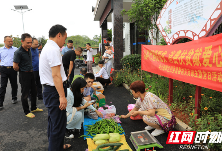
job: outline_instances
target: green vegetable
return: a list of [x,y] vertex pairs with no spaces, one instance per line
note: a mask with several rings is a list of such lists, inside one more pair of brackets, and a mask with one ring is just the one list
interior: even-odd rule
[[108,143],[108,141],[106,140],[97,140],[95,143],[95,145],[100,145]]
[[110,147],[105,149],[99,148],[99,151],[108,151],[113,150],[114,146],[110,146]]
[[119,142],[121,138],[120,134],[118,133],[110,133],[110,135],[109,133],[110,137],[109,141],[110,143]]
[[79,136],[82,137],[88,137],[90,136],[84,135]]
[[93,139],[93,141],[102,140],[106,140],[110,138],[109,134],[97,134]]
[[120,140],[120,136],[116,135],[117,136],[114,135],[110,137],[109,141],[110,143],[119,142]]
[[120,136],[120,134],[118,133],[109,133],[110,137],[114,135],[116,135]]
[[116,123],[113,119],[103,119],[101,120],[96,122],[95,124],[91,125],[85,125],[87,126],[86,131],[88,132],[87,136],[88,135],[94,136],[91,134],[103,134],[107,133],[105,134],[114,133],[120,133],[120,134],[124,132],[124,131],[121,126]]
[[[97,146],[96,150],[94,151],[107,151],[109,150],[103,149],[101,148],[108,147],[110,146],[111,148],[113,145],[114,148],[110,150],[109,151],[115,151],[118,149],[114,149],[118,147],[119,148],[122,144],[123,146],[123,143],[107,143],[109,144],[104,144]],[[114,147],[114,146],[115,146],[116,147]]]
[[115,151],[119,149],[121,145],[117,146],[115,146],[113,150]]

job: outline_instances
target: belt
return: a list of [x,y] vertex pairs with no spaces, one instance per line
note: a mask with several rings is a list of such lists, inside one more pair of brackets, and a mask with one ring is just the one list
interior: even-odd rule
[[8,69],[14,68],[13,67],[13,66],[0,66]]
[[31,71],[23,71],[26,72],[33,72],[33,70],[29,70]]
[[44,84],[43,84],[44,87],[54,87],[56,86],[52,86]]

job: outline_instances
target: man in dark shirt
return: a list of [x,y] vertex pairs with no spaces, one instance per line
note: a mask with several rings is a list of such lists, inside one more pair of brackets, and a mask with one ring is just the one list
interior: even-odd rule
[[35,79],[36,86],[37,90],[37,95],[39,100],[42,100],[42,86],[40,81],[39,70],[39,55],[38,44],[38,40],[36,38],[32,38],[32,45],[30,51],[31,49],[32,57],[32,61],[33,71]]
[[[82,49],[83,48],[79,47],[78,48],[74,50],[70,50],[65,53],[62,57],[63,64],[65,72],[67,76],[67,80],[68,79],[70,75],[73,68],[74,62],[76,58],[76,54],[78,56],[82,53]],[[70,79],[71,81],[73,80],[71,79]]]
[[[71,74],[72,70],[73,70],[74,62],[76,58],[76,54],[78,57],[82,52],[83,51],[81,47],[78,47],[78,48],[74,50],[70,50],[65,53],[62,57],[62,60],[66,76],[67,76],[67,80],[70,79],[70,84],[71,84],[73,78],[74,77],[70,77]],[[69,86],[69,85],[68,81],[65,81],[63,84],[65,92],[66,97],[67,95],[67,89]],[[71,78],[69,79],[69,77]]]
[[37,93],[36,89],[35,80],[33,72],[32,59],[32,55],[30,50],[32,43],[32,38],[29,34],[25,33],[24,32],[21,37],[22,46],[15,51],[14,53],[13,64],[13,68],[15,71],[19,71],[19,81],[21,85],[22,93],[21,99],[24,112],[28,118],[33,118],[36,116],[32,113],[30,113],[29,107],[27,99],[30,91],[31,89],[31,112],[35,112],[42,111],[44,110],[37,108],[36,101],[36,97]]

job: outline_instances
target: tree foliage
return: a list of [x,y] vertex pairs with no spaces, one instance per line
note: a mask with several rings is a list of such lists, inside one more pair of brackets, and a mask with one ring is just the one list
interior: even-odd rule
[[20,39],[17,35],[17,37],[12,37],[13,42],[13,46],[18,48],[22,45],[21,41],[21,37]]
[[[112,27],[111,29],[107,29],[107,34],[110,39],[111,37],[111,42],[112,40]],[[100,43],[102,43],[101,39],[101,35],[100,33],[99,42]]]
[[98,47],[100,42],[100,40],[99,42],[100,36],[96,35],[92,38],[94,39],[91,39],[87,36],[83,35],[77,35],[73,36],[67,37],[66,42],[67,45],[68,40],[72,40],[73,42],[74,47],[85,47],[86,43],[90,43],[92,47]]
[[47,38],[46,40],[44,36],[41,37],[37,38],[38,42],[42,44],[42,46],[43,48],[46,43],[47,41]]
[[125,14],[129,16],[129,20],[132,22],[135,22],[137,26],[140,31],[145,30],[157,29],[158,30],[156,23],[157,20],[160,12],[167,1],[168,0],[133,0],[133,2],[130,9],[127,11],[124,9],[121,14]]
[[167,44],[164,39],[163,36],[157,44],[158,45],[167,45]]
[[[16,37],[11,36],[13,41],[13,46],[18,48],[22,45],[21,41],[21,37],[20,39],[17,35]],[[43,48],[46,43],[47,41],[47,38],[46,40],[44,36],[37,38],[38,42],[42,44]]]
[[[88,36],[82,35],[84,36],[80,35],[77,35],[73,36],[67,37],[65,46],[67,44],[68,40],[73,40],[73,43],[75,47],[85,47],[86,42],[87,43],[90,43],[92,47],[98,47],[100,42],[100,40],[99,42],[100,36],[96,35],[91,40]],[[21,40],[22,39],[17,36],[16,37],[12,37],[13,41],[13,46],[18,48],[22,45]],[[42,44],[43,48],[45,44],[46,44],[47,40],[44,36],[43,36],[38,38],[37,37],[38,42]]]
[[112,42],[112,27],[111,29],[107,29],[107,32],[109,39],[110,37]]

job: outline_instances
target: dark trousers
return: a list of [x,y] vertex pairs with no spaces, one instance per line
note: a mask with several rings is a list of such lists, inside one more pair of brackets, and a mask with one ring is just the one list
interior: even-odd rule
[[37,94],[38,98],[42,98],[42,86],[40,80],[39,71],[34,71],[33,74],[34,72],[34,76],[36,84]]
[[[75,66],[73,66],[73,68],[69,78],[69,84],[71,86],[72,81],[74,77],[74,70],[75,70]],[[75,65],[75,64],[74,64]]]
[[[70,86],[74,77],[75,64],[74,63],[73,68],[70,75],[68,83],[68,88],[69,86],[69,84]],[[67,77],[68,75],[68,71],[69,67],[64,66],[64,70]]]
[[26,114],[30,113],[28,102],[27,98],[28,98],[29,93],[31,92],[31,111],[36,109],[37,108],[36,105],[36,98],[37,92],[36,87],[35,80],[33,72],[19,72],[19,81],[21,85],[21,90],[22,94],[21,99],[24,112]]
[[100,77],[96,77],[96,81],[98,81],[103,85],[111,83],[110,79],[105,79]]
[[[63,82],[63,86],[65,94],[65,97],[67,97],[67,88],[69,87],[69,83],[67,79],[66,81]],[[68,70],[67,72],[68,68],[64,66],[64,70],[67,77],[68,75]]]
[[8,79],[9,79],[11,86],[12,90],[11,92],[12,96],[12,100],[17,100],[17,92],[18,88],[17,79],[17,72],[11,67],[12,68],[7,68],[2,66],[0,70],[1,70],[1,81],[0,96],[0,104],[3,104],[5,97],[6,89],[8,81]]
[[[70,75],[69,80],[67,80],[63,82],[63,87],[64,87],[65,97],[67,97],[67,88],[69,88],[69,86],[71,86],[71,83],[72,81],[71,81],[71,77],[73,79],[74,76],[74,67]],[[69,69],[69,67],[64,66],[64,69],[66,76],[68,76],[68,69]],[[71,82],[70,82],[71,81]]]
[[60,110],[59,107],[60,103],[59,99],[59,95],[55,87],[44,85],[43,96],[43,101],[45,105],[48,109],[48,136],[49,146],[48,151],[62,151],[63,149],[64,139],[66,128],[67,119],[66,118],[66,111],[64,110]]

